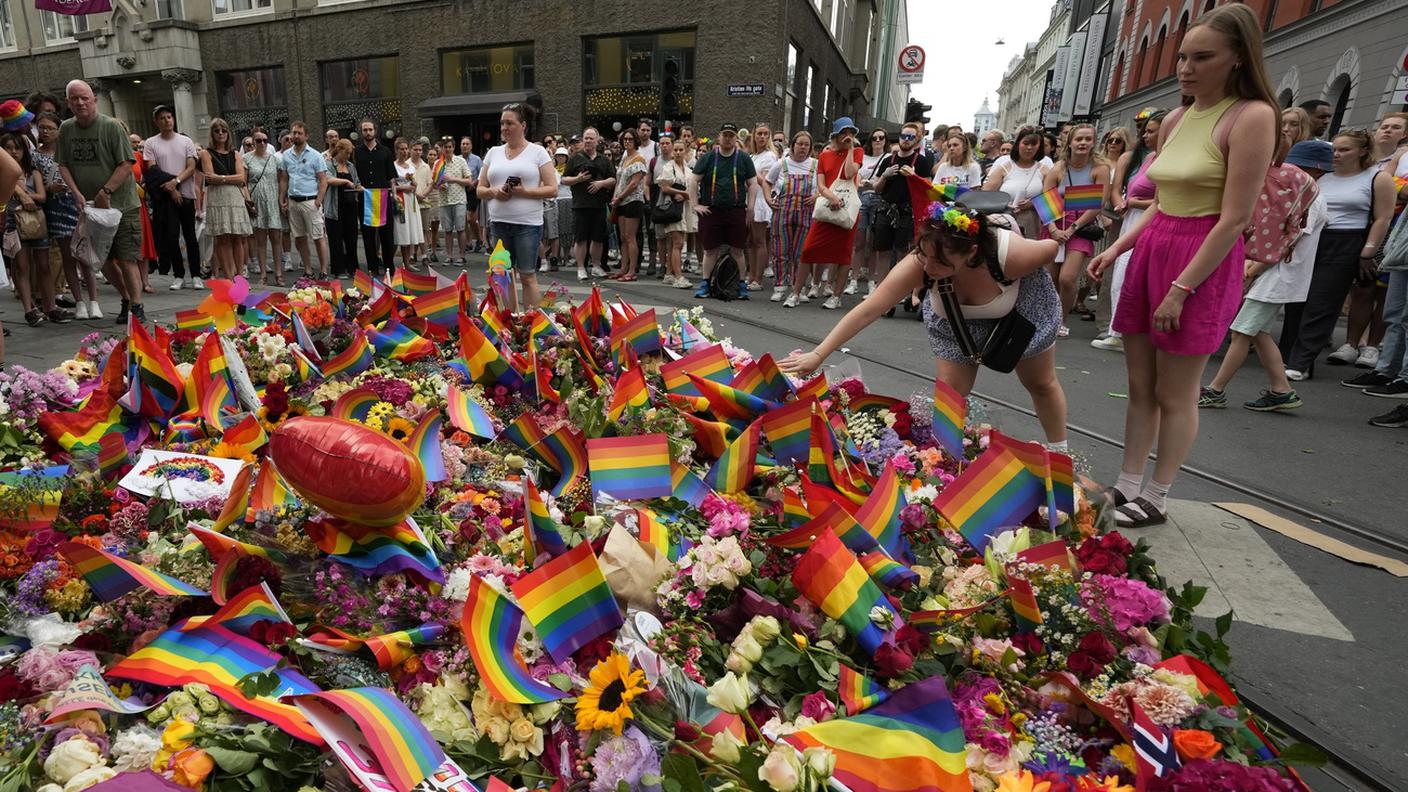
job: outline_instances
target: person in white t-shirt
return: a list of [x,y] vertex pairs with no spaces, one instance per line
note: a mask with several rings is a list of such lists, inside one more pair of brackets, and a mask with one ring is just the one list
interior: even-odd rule
[[[536,306],[541,298],[536,275],[537,263],[536,258],[543,231],[543,200],[557,196],[558,177],[552,157],[541,145],[529,142],[526,137],[530,115],[536,111],[529,105],[515,103],[506,106],[501,113],[500,130],[504,143],[489,150],[484,158],[478,181],[477,196],[491,205],[491,234],[494,240],[503,242],[521,282],[522,304],[527,307]],[[516,299],[509,309],[515,312],[518,308]]]
[[772,210],[766,198],[768,187],[766,176],[781,159],[772,146],[772,134],[768,123],[760,122],[754,127],[750,141],[750,151],[757,176],[749,189],[749,229],[748,246],[745,252],[748,289],[755,291],[761,290],[763,277],[767,277],[769,230],[772,214]]
[[942,185],[951,183],[974,189],[981,185],[982,169],[973,157],[967,136],[960,132],[951,132],[944,142],[942,158],[935,172],[934,183]]

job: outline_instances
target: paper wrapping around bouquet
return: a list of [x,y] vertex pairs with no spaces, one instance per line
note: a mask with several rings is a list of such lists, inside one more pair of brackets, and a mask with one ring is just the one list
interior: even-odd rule
[[625,527],[618,523],[611,528],[598,562],[607,582],[616,598],[628,608],[659,614],[655,592],[662,578],[671,573],[673,564],[652,547],[648,548],[631,535]]
[[300,416],[287,420],[270,437],[269,454],[286,482],[307,501],[335,516],[363,525],[386,527],[399,524],[421,503],[425,495],[426,475],[422,465],[402,444],[370,428],[350,421],[329,417]]

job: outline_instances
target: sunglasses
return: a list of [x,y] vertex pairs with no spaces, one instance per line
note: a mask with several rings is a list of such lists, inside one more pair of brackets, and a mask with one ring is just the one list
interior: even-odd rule
[[254,142],[258,144],[266,144],[268,141],[268,139],[263,137],[254,138]]
[[[873,136],[871,139],[872,142],[885,142],[888,136],[880,135],[878,136]],[[908,137],[912,137],[912,135]]]
[[914,140],[917,136],[911,133],[909,134],[901,134],[898,139],[905,140]]

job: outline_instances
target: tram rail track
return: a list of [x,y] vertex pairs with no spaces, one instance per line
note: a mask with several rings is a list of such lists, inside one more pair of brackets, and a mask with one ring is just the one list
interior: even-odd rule
[[[1255,685],[1245,680],[1237,687],[1243,700],[1251,710],[1281,731],[1298,741],[1314,746],[1330,758],[1326,767],[1303,770],[1301,776],[1315,779],[1314,790],[1374,790],[1378,792],[1398,792],[1404,785],[1361,752],[1340,742],[1320,728],[1307,716],[1284,706],[1255,689]],[[1346,535],[1408,557],[1408,542],[1365,526],[1356,524],[1208,469],[1185,464],[1181,471],[1200,480],[1308,519]],[[715,311],[719,318],[814,345],[821,339],[783,327],[726,311]],[[862,352],[847,350],[847,354],[867,364],[932,383],[936,378],[933,374],[896,364]],[[635,299],[680,308],[690,308],[695,304],[673,299],[674,294],[626,287],[612,283],[614,289]],[[1123,449],[1123,442],[1091,427],[1067,423],[1068,431],[1112,448]],[[1034,409],[994,395],[974,390],[970,395],[981,401],[1032,417],[1036,415]]]

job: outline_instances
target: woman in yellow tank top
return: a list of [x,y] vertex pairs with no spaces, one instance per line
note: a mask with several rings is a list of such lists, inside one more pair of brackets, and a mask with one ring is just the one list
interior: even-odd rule
[[[1193,103],[1168,115],[1161,128],[1160,156],[1147,173],[1158,187],[1155,206],[1141,217],[1136,227],[1091,261],[1088,271],[1096,280],[1124,252],[1133,246],[1113,329],[1123,334],[1129,384],[1124,457],[1121,473],[1113,489],[1119,526],[1143,526],[1166,522],[1166,494],[1197,436],[1200,377],[1210,355],[1218,348],[1240,306],[1243,269],[1242,237],[1280,136],[1276,109],[1262,57],[1261,29],[1255,15],[1245,4],[1229,4],[1203,14],[1188,30],[1179,51],[1177,73],[1183,94]],[[1158,457],[1148,484],[1143,485],[1144,466],[1157,438]]]

